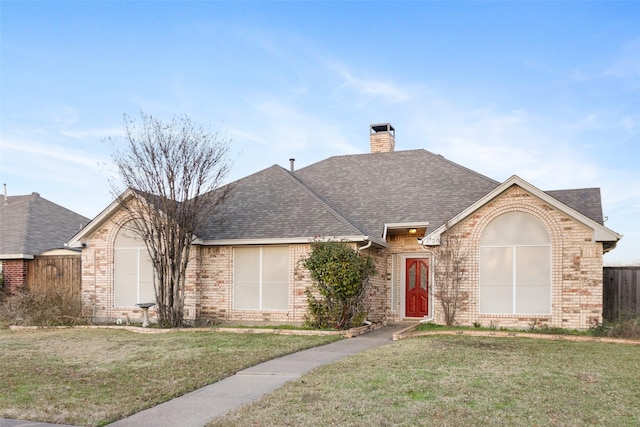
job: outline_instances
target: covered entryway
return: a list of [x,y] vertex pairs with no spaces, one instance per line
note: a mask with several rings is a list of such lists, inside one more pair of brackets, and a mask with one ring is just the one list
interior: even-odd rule
[[426,258],[407,258],[405,262],[405,317],[424,317],[429,315],[429,260]]

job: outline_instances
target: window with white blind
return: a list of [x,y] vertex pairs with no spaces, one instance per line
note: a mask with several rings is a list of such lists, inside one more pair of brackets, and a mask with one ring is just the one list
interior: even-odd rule
[[233,305],[235,309],[274,310],[288,310],[289,269],[289,248],[285,246],[265,246],[263,247],[248,247],[234,248],[233,269],[234,278],[233,295]]
[[551,314],[551,248],[549,235],[543,224],[532,215],[524,212],[509,212],[495,218],[485,229],[480,239],[480,312],[484,314]]
[[114,307],[132,307],[139,303],[155,302],[155,294],[153,282],[153,266],[144,243],[136,234],[125,226],[121,228],[116,237],[114,247]]

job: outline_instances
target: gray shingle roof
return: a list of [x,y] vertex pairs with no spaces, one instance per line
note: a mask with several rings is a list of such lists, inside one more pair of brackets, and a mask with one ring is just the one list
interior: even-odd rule
[[[233,183],[233,192],[199,235],[204,240],[291,238],[325,236],[367,236],[378,238],[382,236],[385,223],[429,223],[429,229],[434,230],[498,187],[501,183],[420,148],[415,150],[340,156],[331,157],[292,173],[276,165]],[[552,190],[545,193],[601,224],[603,224],[599,189]]]
[[28,255],[37,255],[44,251],[64,247],[64,243],[80,229],[90,221],[88,218],[40,197],[38,193],[32,193],[31,195],[9,196],[5,204],[4,198],[0,198],[0,259],[7,255],[23,254]]
[[312,238],[319,236],[350,236],[363,235],[364,231],[356,224],[337,210],[329,203],[284,168],[276,165],[232,183],[233,190],[217,213],[210,220],[204,229],[199,233],[199,237],[205,240],[240,239],[305,237]]
[[600,188],[587,188],[585,189],[575,189],[563,190],[545,191],[545,193],[575,210],[579,212],[601,225],[603,225],[603,214],[602,210]]
[[328,199],[343,212],[348,212],[352,219],[363,226],[371,235],[382,236],[385,223],[416,222],[428,221],[430,229],[436,228],[498,186],[499,182],[445,159],[440,156],[421,149],[414,150],[332,157],[299,170],[295,174]]

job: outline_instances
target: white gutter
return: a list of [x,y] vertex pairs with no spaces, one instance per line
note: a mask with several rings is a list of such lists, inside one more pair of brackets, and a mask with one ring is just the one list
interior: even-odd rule
[[333,236],[311,237],[272,238],[231,239],[209,240],[197,239],[192,242],[193,244],[207,246],[223,246],[256,245],[283,244],[307,244],[314,241],[339,241],[362,242],[367,242],[368,248],[372,242],[369,236],[359,235],[354,236]]
[[0,254],[0,259],[8,260],[13,259],[26,259],[31,260],[35,258],[35,256],[34,255],[26,254]]
[[429,315],[431,316],[424,316],[424,318],[418,322],[421,323],[425,323],[432,322],[434,318],[433,315]]
[[367,244],[363,246],[358,248],[358,252],[362,251],[371,247],[373,243],[373,241],[368,238],[370,237],[366,236],[365,237],[365,241],[369,241],[368,242]]

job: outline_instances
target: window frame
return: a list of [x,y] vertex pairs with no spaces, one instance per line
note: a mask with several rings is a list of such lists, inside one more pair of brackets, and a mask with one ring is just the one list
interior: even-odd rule
[[[126,224],[118,230],[114,239],[113,254],[113,307],[133,307],[141,303],[156,302],[155,287],[155,271],[150,257],[147,248],[142,239],[135,235],[135,231],[127,228]],[[125,251],[132,251],[135,255],[135,281],[135,302],[120,304],[118,294],[124,289],[118,287],[130,285],[132,283],[120,284],[118,279],[123,273],[118,271],[118,254]],[[125,239],[132,239],[140,245],[122,246],[118,246],[118,238],[124,234]],[[144,273],[142,262],[143,260],[148,261],[150,269],[151,276],[147,277]],[[142,300],[140,296],[152,294],[152,300]],[[151,286],[150,289],[143,289],[143,285],[150,282]]]
[[[542,222],[535,216],[527,212],[519,211],[511,211],[493,218],[485,228],[481,236],[478,249],[479,268],[478,285],[478,310],[481,315],[548,315],[552,314],[553,250],[549,232]],[[534,243],[530,244],[522,243],[511,243],[482,245],[482,236],[495,220],[511,213],[526,214],[529,221],[536,221],[546,231],[546,244]],[[519,275],[522,269],[518,263],[519,257],[519,250],[527,250],[524,248],[547,248],[548,253],[544,255],[547,263],[544,282],[532,283],[523,282],[524,276]],[[488,284],[484,282],[486,265],[485,260],[487,255],[485,249],[498,249],[500,248],[509,249],[509,258],[510,265],[506,266],[510,271],[509,283],[499,284]],[[483,294],[487,293],[489,287],[497,287],[499,286],[508,286],[511,298],[510,303],[510,310],[499,311],[493,310],[483,310]],[[544,310],[535,311],[520,311],[518,306],[522,305],[523,297],[519,296],[526,288],[530,288],[536,286],[548,288],[544,301]],[[494,301],[486,305],[496,306]],[[485,298],[494,298],[493,295]]]
[[[232,309],[237,310],[264,311],[274,311],[285,312],[289,310],[290,306],[290,247],[287,245],[270,245],[268,246],[254,246],[249,247],[245,246],[233,247],[232,272]],[[238,261],[237,250],[249,250],[247,249],[258,250],[258,265],[249,267],[253,269],[257,267],[257,283],[243,283],[245,293],[251,285],[256,286],[255,292],[257,292],[257,306],[253,307],[249,304],[240,305],[239,295],[236,291],[239,287],[240,283],[237,279],[237,268],[248,268],[245,266],[238,267]],[[286,258],[286,273],[280,278],[287,278],[283,281],[265,280],[267,275],[274,272],[269,270],[264,266],[265,252],[270,249],[276,249],[283,250],[283,254]],[[274,307],[264,306],[268,303],[266,296],[268,287],[279,286],[284,286],[286,290],[283,295],[279,295],[276,299],[283,303],[286,300],[285,306],[278,307],[276,303]],[[284,259],[279,260],[284,262]]]

